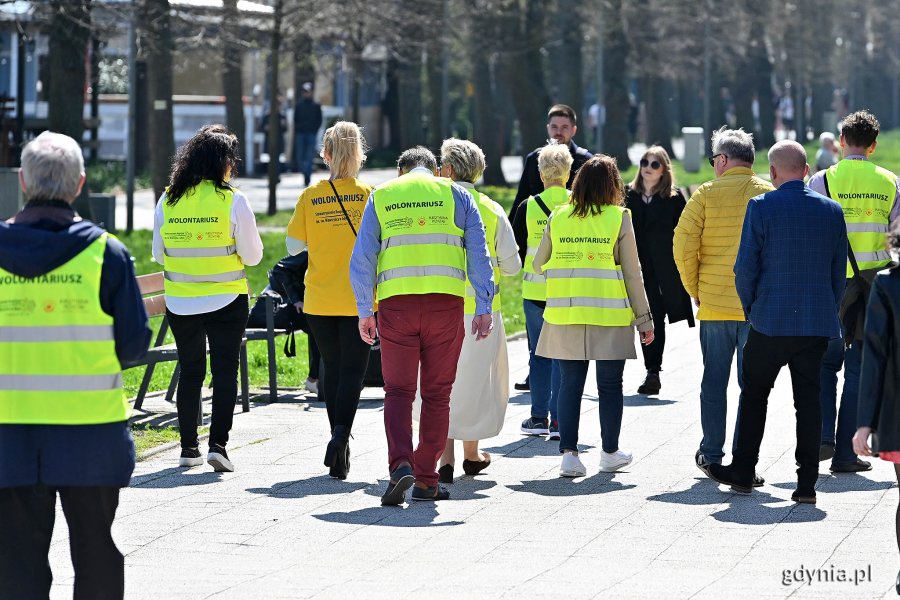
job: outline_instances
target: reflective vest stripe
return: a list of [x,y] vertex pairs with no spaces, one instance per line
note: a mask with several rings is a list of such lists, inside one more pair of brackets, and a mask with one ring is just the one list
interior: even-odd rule
[[80,391],[100,391],[117,389],[122,387],[122,373],[101,375],[20,375],[0,374],[0,390],[19,391],[45,391],[49,392]]
[[169,257],[181,258],[214,257],[230,256],[237,253],[235,244],[223,247],[215,248],[165,248],[165,255]]
[[888,251],[868,252],[854,252],[854,256],[856,259],[857,263],[889,261],[891,260],[891,256]]
[[466,277],[465,270],[446,266],[405,266],[384,270],[378,274],[377,283],[379,284],[394,279],[414,277],[437,276],[449,277],[465,281]]
[[546,279],[544,275],[530,272],[523,273],[523,279],[525,282],[536,283],[545,283]]
[[889,229],[888,225],[884,223],[872,222],[863,222],[859,223],[846,223],[847,233],[857,233],[861,232],[876,233],[888,233]]
[[109,325],[61,325],[59,326],[8,326],[0,327],[0,342],[34,342],[38,343],[49,342],[110,341],[114,340],[113,326]]
[[624,275],[620,270],[606,269],[580,268],[572,268],[564,269],[556,268],[545,271],[546,278],[585,278],[608,279],[624,279]]
[[447,234],[399,234],[386,239],[382,241],[381,246],[382,251],[392,247],[411,245],[423,245],[438,244],[454,246],[464,248],[464,240],[458,236]]
[[181,283],[224,283],[242,280],[246,278],[246,274],[244,270],[239,270],[222,273],[199,275],[193,275],[169,271],[164,271],[164,278],[172,282]]
[[567,297],[565,298],[547,298],[546,305],[547,308],[562,308],[583,307],[600,308],[621,309],[630,308],[630,303],[628,299],[610,298],[582,297]]

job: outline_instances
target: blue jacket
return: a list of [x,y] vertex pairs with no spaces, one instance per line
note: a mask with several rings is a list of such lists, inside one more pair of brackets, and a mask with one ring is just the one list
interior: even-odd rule
[[[51,486],[127,486],[135,463],[134,447],[126,420],[118,423],[73,426],[29,425],[0,425],[0,488],[35,485],[41,483]],[[0,223],[0,267],[16,275],[32,277],[44,274],[69,261],[103,233],[103,229],[88,221],[82,221],[68,203],[51,200],[27,205],[11,223]],[[100,285],[100,303],[103,310],[113,317],[116,351],[120,362],[139,359],[146,354],[151,336],[147,316],[135,278],[132,260],[125,246],[111,238],[106,246]]]
[[747,317],[754,329],[768,336],[822,336],[835,339],[841,335],[838,311],[846,280],[847,244],[846,226],[840,205],[824,196],[813,191],[800,180],[784,182],[777,190],[752,198],[747,206],[739,249],[734,267],[736,289]]

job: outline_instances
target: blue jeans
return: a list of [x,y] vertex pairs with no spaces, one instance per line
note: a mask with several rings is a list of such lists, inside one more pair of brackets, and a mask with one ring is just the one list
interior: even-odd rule
[[[822,417],[822,426],[821,437],[822,443],[836,446],[833,464],[853,463],[857,458],[852,448],[852,438],[856,430],[856,422],[862,353],[860,342],[856,341],[845,351],[843,338],[830,340],[822,362],[820,382],[820,398]],[[839,411],[837,401],[837,374],[843,365],[844,371],[844,382]]]
[[317,133],[297,133],[295,137],[295,159],[298,171],[302,173],[307,186],[310,182],[316,143]]
[[[726,437],[727,391],[734,354],[737,352],[737,370],[739,387],[743,390],[743,349],[748,337],[750,326],[748,321],[708,321],[700,321],[700,341],[704,367],[701,385],[700,401],[701,405],[701,421],[703,436],[700,446],[700,452],[709,462],[721,464],[724,453],[724,445]],[[732,454],[737,445],[737,424],[732,447]],[[738,409],[737,423],[740,422],[740,409]]]
[[531,415],[535,418],[546,419],[549,415],[551,422],[558,421],[557,410],[557,398],[560,384],[559,361],[536,355],[535,352],[543,324],[543,309],[526,298],[523,303],[529,349]]
[[[601,430],[601,445],[604,452],[613,453],[619,449],[619,441],[623,412],[623,375],[625,360],[595,360],[599,401],[599,415]],[[560,377],[559,400],[559,412],[560,452],[577,449],[581,401],[585,384],[589,361],[573,360],[559,360]]]

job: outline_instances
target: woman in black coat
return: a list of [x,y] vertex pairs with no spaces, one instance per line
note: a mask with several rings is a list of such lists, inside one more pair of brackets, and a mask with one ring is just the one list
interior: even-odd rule
[[631,211],[637,246],[646,291],[654,323],[655,339],[651,344],[641,346],[647,372],[646,379],[638,389],[638,393],[651,395],[659,393],[661,386],[659,373],[662,369],[662,361],[665,342],[665,317],[671,323],[687,320],[690,327],[694,327],[694,317],[690,299],[682,284],[673,256],[673,233],[686,203],[684,196],[675,186],[670,158],[665,149],[659,146],[652,146],[645,151],[640,163],[640,168],[626,191],[626,205]]
[[[856,455],[871,456],[875,453],[883,460],[894,463],[895,473],[900,483],[900,266],[895,265],[889,272],[875,276],[868,303],[865,322],[857,420],[858,429],[853,439],[853,448]],[[896,536],[900,548],[900,506],[895,517]],[[900,240],[896,233],[893,240],[894,249],[900,247]],[[900,572],[895,583],[896,589],[900,595]],[[872,445],[867,441],[872,433]]]

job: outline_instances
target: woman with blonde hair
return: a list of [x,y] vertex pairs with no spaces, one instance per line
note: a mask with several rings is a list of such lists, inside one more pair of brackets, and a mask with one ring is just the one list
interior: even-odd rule
[[669,325],[686,319],[690,328],[694,326],[694,317],[690,298],[683,286],[673,256],[673,240],[674,230],[687,201],[676,186],[668,153],[660,146],[650,146],[640,160],[640,166],[626,192],[625,205],[631,212],[633,228],[646,292],[654,322],[654,342],[641,347],[647,374],[645,380],[638,389],[638,394],[657,395],[661,388],[660,374],[665,343],[665,321],[668,316]]
[[331,430],[331,438],[327,445],[324,462],[333,478],[345,479],[349,471],[349,439],[368,363],[370,348],[359,336],[357,310],[349,276],[349,262],[365,203],[372,191],[372,187],[358,180],[357,176],[365,159],[365,141],[358,125],[351,122],[339,121],[325,131],[321,155],[331,172],[330,178],[306,188],[300,196],[287,229],[287,250],[293,255],[308,249],[308,268],[305,278],[305,292],[303,310],[324,362],[324,373],[320,373],[319,389],[323,391]]
[[553,210],[534,259],[535,270],[546,277],[546,303],[543,326],[536,353],[559,362],[560,382],[557,407],[562,458],[560,477],[581,477],[587,472],[578,455],[578,436],[581,401],[590,360],[596,361],[602,446],[600,471],[615,471],[631,463],[632,454],[619,448],[619,440],[623,411],[622,377],[626,359],[635,358],[634,329],[639,329],[641,344],[653,342],[653,324],[641,277],[641,270],[629,211],[622,206],[624,193],[622,181],[614,159],[603,154],[588,160],[579,170],[573,183],[571,201]]
[[[463,440],[463,471],[468,475],[475,475],[490,465],[490,455],[479,450],[479,441],[497,435],[502,429],[509,397],[509,367],[505,333],[501,311],[500,275],[515,275],[522,267],[512,229],[504,209],[497,203],[475,189],[474,183],[479,180],[486,167],[483,151],[475,144],[469,141],[452,138],[444,141],[441,147],[440,175],[450,179],[471,193],[484,222],[488,248],[494,270],[494,298],[492,308],[495,330],[488,338],[478,341],[471,335],[464,339],[457,367],[457,376],[451,392],[449,430],[446,448],[440,460],[439,479],[440,483],[452,483],[455,458],[454,450],[455,440]],[[464,310],[466,323],[466,331],[470,330],[475,311],[475,294],[471,285],[467,284]]]

